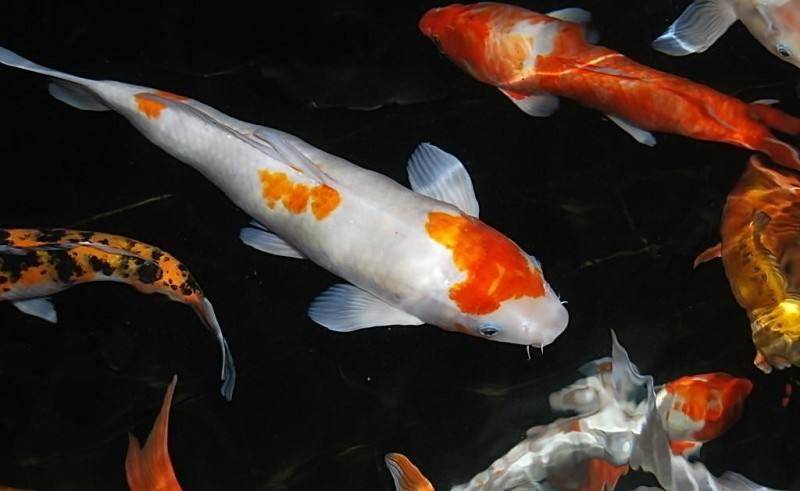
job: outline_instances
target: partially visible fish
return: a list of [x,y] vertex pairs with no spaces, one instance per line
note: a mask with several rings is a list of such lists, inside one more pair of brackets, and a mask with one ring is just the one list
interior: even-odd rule
[[[577,412],[576,416],[557,420],[528,430],[526,438],[465,484],[453,487],[452,491],[498,491],[513,490],[600,491],[613,490],[620,478],[632,470],[652,472],[665,489],[683,490],[767,490],[730,471],[717,479],[701,463],[689,464],[682,453],[671,453],[672,438],[695,438],[698,445],[721,434],[739,415],[742,400],[749,392],[750,382],[720,373],[683,377],[667,384],[656,393],[650,376],[641,376],[614,335],[611,356],[588,364],[581,369],[585,377],[550,395],[550,405],[554,410]],[[392,453],[384,457],[398,491],[432,491],[433,486],[410,460],[401,454]],[[710,487],[685,487],[688,482],[705,483]],[[699,429],[687,427],[702,422]],[[733,481],[740,487],[725,487]],[[686,420],[680,418],[688,413],[692,416]],[[704,402],[709,406],[701,409]]]
[[642,65],[611,49],[590,43],[595,38],[590,28],[591,14],[583,9],[569,8],[542,14],[511,5],[492,3],[479,3],[467,5],[456,4],[428,11],[419,22],[419,27],[449,58],[477,80],[496,87],[523,111],[532,116],[545,117],[554,113],[559,105],[559,97],[567,97],[606,114],[609,119],[639,142],[651,146],[657,142],[651,131],[677,134],[701,140],[722,142],[762,152],[783,166],[800,170],[800,155],[795,147],[775,137],[771,130],[792,135],[800,135],[800,120],[766,104],[749,104],[695,82]]
[[671,26],[658,38],[653,42],[653,47],[657,50],[673,56],[681,56],[705,51],[717,41],[737,20],[741,20],[754,37],[775,56],[800,68],[800,0],[695,0]]
[[142,450],[138,439],[129,433],[129,444],[125,464],[126,476],[131,491],[182,491],[180,487],[170,460],[168,449],[168,436],[169,414],[172,400],[178,376],[173,376],[166,392],[162,406],[151,431]]
[[728,196],[722,215],[721,228],[721,243],[706,250],[695,261],[695,265],[721,256],[725,272],[736,300],[746,311],[751,323],[752,337],[757,351],[754,364],[764,372],[770,372],[773,367],[780,369],[793,365],[800,366],[800,178],[793,172],[767,166],[753,156],[737,184]]
[[109,281],[125,283],[144,293],[160,293],[175,301],[189,305],[194,310],[208,330],[214,334],[220,346],[222,355],[222,394],[227,400],[231,399],[235,381],[235,367],[231,353],[211,304],[186,266],[171,255],[156,247],[128,238],[110,234],[64,229],[0,229],[0,301],[9,301],[22,312],[53,322],[57,322],[57,315],[49,296],[78,284],[100,281]]

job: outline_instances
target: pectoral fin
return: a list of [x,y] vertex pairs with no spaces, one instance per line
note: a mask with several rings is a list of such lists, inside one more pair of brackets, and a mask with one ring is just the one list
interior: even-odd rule
[[656,139],[651,133],[636,126],[624,119],[617,116],[607,115],[607,117],[634,138],[638,142],[648,146],[654,146],[656,143]]
[[553,11],[546,14],[547,16],[559,19],[559,20],[581,24],[583,27],[586,41],[590,43],[597,43],[599,40],[599,34],[595,29],[591,27],[592,15],[589,11],[579,8],[566,8],[554,11]]
[[16,308],[22,312],[42,319],[52,323],[57,323],[57,314],[51,299],[48,297],[43,297],[24,300],[13,301],[12,303]]
[[470,176],[460,161],[452,155],[428,143],[421,143],[410,157],[407,169],[411,188],[418,193],[442,201],[453,204],[465,213],[474,217],[479,217],[479,206]]
[[501,88],[499,90],[511,100],[517,107],[530,116],[539,117],[547,117],[553,114],[559,108],[559,99],[555,96],[547,94],[535,94],[531,95],[518,93],[513,91]]
[[695,0],[671,26],[659,37],[652,44],[653,48],[668,55],[681,56],[706,51],[738,19],[731,2],[727,0]]
[[697,268],[699,265],[717,258],[721,257],[721,243],[718,243],[703,252],[696,257],[693,264],[693,268]]
[[376,326],[407,325],[422,325],[423,321],[384,302],[373,295],[352,285],[344,284],[336,284],[318,296],[312,303],[309,309],[309,316],[317,323],[331,330],[339,332],[348,332]]
[[240,240],[247,245],[260,251],[279,256],[301,259],[307,258],[304,254],[275,234],[268,231],[262,226],[258,222],[252,221],[249,227],[243,227],[240,231]]

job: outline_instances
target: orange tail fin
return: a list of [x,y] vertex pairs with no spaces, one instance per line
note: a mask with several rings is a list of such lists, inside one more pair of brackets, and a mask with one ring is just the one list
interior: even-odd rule
[[767,137],[758,145],[755,148],[768,156],[779,165],[796,170],[800,170],[800,154],[796,148],[785,142],[781,141],[774,137]]
[[434,491],[434,487],[415,465],[404,455],[397,453],[390,453],[385,456],[385,462],[391,474],[395,484],[396,491]]
[[171,464],[168,452],[167,443],[169,415],[173,395],[178,376],[174,376],[166,392],[161,410],[145,443],[144,449],[140,449],[139,439],[129,434],[129,445],[125,465],[127,480],[132,491],[182,491]]
[[783,133],[791,135],[800,135],[800,118],[795,117],[781,111],[766,104],[754,103],[750,105],[750,110],[753,116],[754,116],[768,127]]

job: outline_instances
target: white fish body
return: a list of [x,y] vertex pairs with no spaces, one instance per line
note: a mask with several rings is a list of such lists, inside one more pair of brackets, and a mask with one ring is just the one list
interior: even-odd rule
[[[356,286],[334,285],[312,304],[310,316],[332,330],[347,331],[381,325],[418,325],[426,322],[447,329],[510,343],[541,346],[551,343],[566,327],[569,315],[544,279],[540,265],[509,240],[476,219],[478,207],[467,172],[456,158],[430,145],[421,145],[412,157],[409,172],[417,181],[415,193],[386,177],[329,154],[285,132],[236,120],[202,103],[170,93],[118,82],[86,80],[42,67],[0,47],[0,63],[47,75],[57,80],[50,87],[51,95],[73,106],[90,110],[113,110],[123,115],[148,139],[178,159],[194,167],[226,193],[231,200],[263,226],[243,230],[242,240],[259,249],[285,256],[307,258]],[[487,249],[481,258],[459,262],[461,241]],[[496,268],[494,281],[472,284],[468,280],[478,268],[484,271]],[[494,256],[504,257],[514,265],[497,261]],[[465,299],[460,299],[452,292],[459,288]],[[430,235],[438,223],[439,237]]]

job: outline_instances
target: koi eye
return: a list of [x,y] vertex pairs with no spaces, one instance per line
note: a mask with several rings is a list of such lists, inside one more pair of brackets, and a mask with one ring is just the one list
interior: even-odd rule
[[479,329],[480,335],[487,337],[491,337],[495,335],[501,331],[497,326],[490,324],[483,324]]
[[776,50],[778,54],[782,57],[786,58],[790,58],[792,56],[792,52],[791,51],[786,45],[782,44],[777,44],[776,46]]

